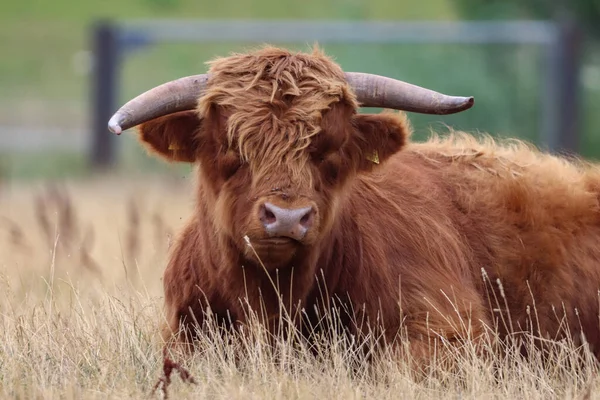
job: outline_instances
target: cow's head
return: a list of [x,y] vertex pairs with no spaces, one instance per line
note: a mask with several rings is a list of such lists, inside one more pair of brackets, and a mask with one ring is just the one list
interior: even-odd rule
[[[215,227],[224,238],[237,246],[248,259],[255,259],[254,249],[268,268],[283,267],[298,253],[304,252],[320,240],[331,228],[344,187],[358,174],[369,172],[402,148],[406,141],[409,129],[403,117],[397,114],[358,114],[359,105],[372,106],[441,114],[464,110],[472,105],[472,98],[450,97],[387,78],[364,74],[345,74],[340,67],[319,51],[304,55],[269,47],[247,54],[237,54],[212,61],[208,74],[180,79],[149,91],[128,103],[111,120],[109,126],[115,133],[139,124],[139,139],[156,154],[171,161],[197,163],[203,196],[214,216]],[[245,237],[250,238],[254,251],[247,246]]]

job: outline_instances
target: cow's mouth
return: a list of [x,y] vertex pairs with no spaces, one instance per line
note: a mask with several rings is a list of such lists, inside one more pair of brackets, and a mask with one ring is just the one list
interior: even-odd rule
[[259,239],[251,240],[252,251],[251,249],[251,258],[258,258],[258,261],[264,263],[267,268],[272,267],[281,267],[289,262],[293,258],[297,251],[299,246],[301,246],[301,242],[288,237],[279,236],[267,237]]
[[262,254],[266,253],[279,254],[283,255],[287,253],[294,253],[297,247],[301,245],[301,242],[291,238],[287,237],[281,237],[277,236],[275,237],[268,237],[253,241],[252,245],[257,253]]
[[273,236],[275,237],[270,237],[262,239],[258,241],[258,244],[265,246],[271,246],[292,245],[296,245],[300,244],[300,242],[294,239],[288,237],[282,236]]

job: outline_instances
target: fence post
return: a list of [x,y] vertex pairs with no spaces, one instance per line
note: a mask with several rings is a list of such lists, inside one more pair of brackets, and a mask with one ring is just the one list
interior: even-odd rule
[[93,25],[92,37],[93,44],[93,65],[91,101],[92,108],[91,112],[92,118],[92,134],[90,152],[90,163],[93,170],[104,170],[113,166],[116,160],[115,137],[108,131],[107,124],[115,109],[119,67],[119,47],[117,34],[115,26],[108,21],[100,21]]
[[559,21],[559,35],[557,53],[556,83],[557,87],[557,104],[555,110],[558,114],[556,119],[558,123],[558,149],[561,153],[572,154],[577,154],[580,149],[581,140],[580,123],[580,110],[581,100],[580,79],[583,41],[582,32],[575,20],[568,18]]

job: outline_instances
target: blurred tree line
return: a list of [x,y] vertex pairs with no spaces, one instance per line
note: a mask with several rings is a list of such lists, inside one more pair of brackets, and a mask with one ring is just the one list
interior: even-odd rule
[[562,20],[572,20],[578,24],[582,30],[595,39],[600,39],[600,0],[455,0],[459,12],[468,19],[517,19],[532,18]]
[[[462,18],[472,20],[520,20],[527,19],[556,21],[567,35],[562,38],[563,45],[559,60],[563,72],[572,74],[564,77],[558,85],[561,95],[565,100],[560,112],[570,116],[572,122],[560,127],[562,132],[566,131],[567,147],[571,147],[589,157],[600,158],[600,137],[597,133],[600,126],[600,116],[592,110],[600,97],[600,92],[597,88],[598,82],[592,85],[584,84],[586,73],[600,71],[598,64],[600,57],[600,0],[453,0],[458,12]],[[502,74],[515,74],[507,65],[499,65]]]

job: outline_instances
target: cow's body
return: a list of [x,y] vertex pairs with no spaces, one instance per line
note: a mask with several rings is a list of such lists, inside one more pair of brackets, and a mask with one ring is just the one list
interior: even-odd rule
[[[598,294],[600,287],[600,171],[597,167],[578,168],[556,158],[535,152],[522,145],[520,151],[480,144],[463,136],[462,140],[412,145],[390,158],[379,171],[357,178],[339,203],[340,212],[331,233],[320,244],[313,262],[295,265],[295,301],[300,300],[307,311],[322,303],[321,290],[325,285],[330,295],[351,302],[354,309],[365,307],[372,322],[380,315],[385,322],[389,340],[398,333],[402,318],[410,336],[420,338],[443,333],[449,339],[467,336],[464,323],[472,324],[471,338],[483,333],[483,324],[498,327],[501,335],[525,330],[548,338],[563,338],[567,332],[581,343],[580,326],[597,356],[600,349]],[[240,299],[248,298],[255,310],[261,303],[276,304],[271,285],[260,265],[238,259],[236,250],[215,241],[210,209],[202,201],[201,188],[199,210],[181,236],[165,276],[166,301],[171,329],[177,330],[189,304],[197,311],[194,319],[203,319],[199,306],[203,291],[214,313],[244,319]],[[284,268],[279,271],[283,294],[288,295],[289,271]],[[259,290],[267,300],[260,299]]]
[[[172,160],[198,163],[197,210],[175,243],[164,279],[168,325],[164,331],[167,337],[181,328],[193,329],[196,321],[202,322],[205,307],[228,320],[244,323],[244,303],[276,322],[280,304],[272,283],[276,281],[287,312],[305,309],[310,319],[314,307],[335,298],[354,311],[356,320],[385,325],[386,339],[393,340],[401,325],[405,327],[415,356],[426,356],[430,337],[442,336],[451,342],[466,337],[477,339],[487,328],[498,329],[500,336],[525,330],[547,338],[560,338],[567,334],[581,344],[584,335],[596,356],[600,354],[599,292],[600,286],[600,168],[543,154],[517,142],[499,145],[490,140],[477,141],[464,133],[422,143],[409,143],[410,129],[403,114],[362,115],[340,68],[321,54],[297,55],[269,47],[256,53],[215,60],[210,82],[196,109],[147,121],[140,127],[140,139],[155,153]],[[353,333],[365,328],[346,317],[347,328]]]

